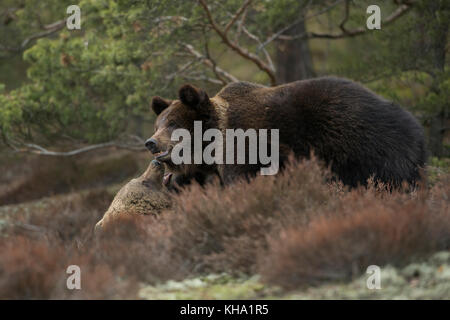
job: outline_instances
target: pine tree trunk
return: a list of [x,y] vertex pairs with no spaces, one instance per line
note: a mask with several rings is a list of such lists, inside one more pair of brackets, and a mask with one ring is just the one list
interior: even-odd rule
[[[431,43],[433,63],[434,82],[438,81],[440,75],[443,74],[445,67],[446,47],[449,27],[450,23],[447,19],[436,24],[436,28],[431,32],[432,36]],[[443,143],[445,131],[444,129],[446,120],[448,116],[448,101],[445,105],[440,106],[440,110],[433,116],[430,123],[429,138],[428,144],[430,151],[433,156],[440,157],[444,156],[444,145]],[[448,10],[448,7],[442,7],[440,2],[437,1],[432,4],[430,3],[428,7],[433,18],[438,19],[439,14],[439,10]],[[438,84],[434,83],[431,89],[438,95],[447,93],[440,92]]]
[[[308,40],[300,39],[287,41],[285,40],[278,40],[275,60],[276,68],[276,79],[279,84],[290,82],[303,79],[311,78],[315,76]],[[297,25],[286,32],[285,35],[295,35],[304,33],[306,30],[304,21]]]
[[430,122],[429,135],[429,139],[428,143],[431,154],[436,157],[443,157],[443,150],[444,130],[443,130],[445,123],[445,118],[443,112],[432,117]]

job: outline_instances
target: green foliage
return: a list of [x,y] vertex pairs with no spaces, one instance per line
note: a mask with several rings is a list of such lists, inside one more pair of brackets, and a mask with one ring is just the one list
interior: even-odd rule
[[[56,39],[41,39],[23,54],[23,58],[30,66],[27,73],[30,83],[1,96],[0,126],[4,136],[16,135],[23,139],[31,139],[37,135],[42,138],[56,138],[53,136],[63,134],[82,141],[95,142],[108,140],[116,137],[125,130],[130,115],[146,115],[150,95],[156,94],[158,84],[152,93],[151,89],[158,75],[152,67],[158,62],[148,60],[149,56],[148,44],[141,41],[137,24],[131,24],[143,10],[134,8],[126,12],[121,12],[116,1],[84,1],[80,3],[82,11],[82,32],[63,30]],[[31,10],[43,10],[34,6],[29,7],[25,4],[26,9],[17,13],[26,20],[32,19]],[[65,7],[59,7],[59,18],[64,17]]]
[[[441,39],[441,33],[448,28],[450,17],[450,6],[444,1],[436,1],[432,4],[428,1],[418,1],[413,9],[408,12],[403,19],[400,19],[390,26],[381,26],[381,30],[376,30],[364,36],[351,39],[352,54],[348,55],[348,47],[339,48],[335,54],[335,58],[340,60],[340,64],[336,64],[331,73],[340,74],[365,83],[381,94],[411,108],[424,119],[449,108],[450,92],[448,88],[450,77],[450,70],[445,58],[445,49],[448,39]],[[386,18],[387,14],[393,11],[392,4],[382,6],[382,18]]]
[[444,158],[440,159],[436,157],[432,157],[430,163],[430,165],[441,169],[442,170],[447,173],[450,173],[450,159],[446,158]]
[[[173,95],[176,85],[172,78],[169,82],[164,76],[175,71],[179,62],[174,60],[174,55],[178,52],[177,39],[182,39],[190,29],[188,22],[181,32],[180,20],[174,19],[156,23],[158,16],[176,16],[181,13],[188,14],[193,4],[182,1],[160,2],[134,1],[131,6],[129,1],[104,1],[84,0],[79,3],[81,10],[82,30],[69,31],[64,28],[56,37],[39,39],[32,47],[24,52],[23,59],[29,66],[27,73],[28,82],[17,88],[0,96],[0,129],[5,138],[13,137],[24,140],[37,140],[42,143],[64,136],[90,143],[111,140],[126,131],[132,116],[138,116],[148,120],[153,115],[148,112],[149,101],[153,95]],[[32,12],[41,12],[54,19],[64,19],[67,3],[61,2],[51,10],[46,7],[52,3],[39,6],[26,2],[23,9],[17,11],[20,23],[14,24],[14,28],[26,32],[29,26],[37,21]],[[192,17],[193,22],[199,17],[193,12]],[[22,19],[34,22],[26,24]]]
[[[97,0],[82,0],[77,3],[81,9],[81,30],[63,30],[29,43],[21,61],[8,50],[0,50],[0,82],[6,85],[0,89],[0,132],[6,141],[13,139],[49,144],[64,137],[87,143],[101,142],[116,138],[123,133],[133,131],[133,119],[142,119],[150,128],[153,115],[148,110],[149,100],[155,95],[175,98],[177,88],[184,82],[192,81],[214,93],[222,86],[201,79],[215,78],[214,72],[192,57],[184,48],[185,43],[191,44],[203,55],[212,54],[220,67],[243,80],[267,83],[267,75],[250,62],[226,47],[208,24],[205,13],[197,1]],[[367,84],[377,92],[412,108],[424,118],[448,108],[450,79],[448,65],[437,69],[435,49],[440,29],[450,18],[448,7],[442,0],[434,2],[420,1],[415,8],[393,24],[354,38],[338,40],[310,40],[315,66],[319,74],[334,74],[349,77]],[[245,17],[245,24],[248,30],[262,41],[304,15],[307,19],[307,31],[338,33],[345,13],[343,3],[330,7],[335,1],[260,0],[253,2]],[[66,7],[74,2],[68,0],[22,1],[5,0],[0,5],[0,13],[7,8],[16,8],[13,20],[0,29],[1,47],[18,48],[24,39],[42,31],[42,26],[66,18]],[[240,0],[227,1],[207,1],[215,22],[223,28],[242,4]],[[351,1],[351,11],[345,26],[349,29],[365,27],[366,9],[370,1]],[[256,41],[243,35],[237,42],[260,57],[265,57]],[[398,7],[391,1],[380,3],[383,18]],[[229,32],[230,38],[234,40],[240,29],[237,22]],[[266,47],[269,53],[274,56],[277,44],[275,40]],[[180,76],[179,70],[185,67],[192,78]]]

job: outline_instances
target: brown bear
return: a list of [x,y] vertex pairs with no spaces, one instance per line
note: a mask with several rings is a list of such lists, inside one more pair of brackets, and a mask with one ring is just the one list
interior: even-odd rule
[[95,225],[95,232],[101,231],[106,225],[114,222],[114,220],[131,214],[146,215],[157,215],[163,210],[170,207],[171,203],[167,189],[163,185],[164,165],[158,161],[152,160],[150,164],[144,173],[140,177],[133,179],[120,189],[116,195],[107,211],[101,220]]
[[377,95],[368,89],[350,80],[334,77],[323,77],[314,79],[298,81],[274,87],[267,87],[246,82],[231,83],[218,92],[213,98],[209,98],[206,92],[188,84],[181,87],[179,91],[179,99],[171,101],[158,97],[154,97],[151,105],[153,110],[158,116],[155,123],[155,133],[146,143],[146,147],[156,155],[156,159],[165,162],[172,172],[181,173],[188,178],[192,177],[201,182],[209,175],[217,173],[225,183],[241,176],[250,176],[257,173],[263,164],[190,164],[174,165],[170,152],[177,143],[170,139],[175,129],[182,128],[194,133],[194,121],[201,121],[203,132],[210,128],[225,129],[279,129],[279,149],[280,167],[284,163],[291,152],[300,158],[309,157],[312,152],[329,166],[334,175],[347,185],[354,187],[367,184],[367,180],[372,177],[376,180],[395,186],[400,186],[404,181],[414,185],[420,178],[427,156],[423,129],[416,119],[408,112],[397,105]]

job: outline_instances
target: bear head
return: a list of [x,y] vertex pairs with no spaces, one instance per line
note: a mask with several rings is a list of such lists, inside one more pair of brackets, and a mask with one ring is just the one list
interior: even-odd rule
[[136,214],[147,215],[151,214],[155,215],[159,209],[167,207],[169,202],[167,195],[167,189],[163,185],[164,165],[158,161],[153,159],[143,174],[137,178],[130,180],[126,185],[121,188],[114,198],[110,206],[100,221],[98,221],[95,227],[95,232],[103,231],[107,225],[112,225],[123,217],[132,216]]
[[[179,90],[179,100],[167,100],[157,96],[152,99],[151,107],[157,116],[154,127],[154,134],[147,140],[145,145],[154,155],[156,160],[164,162],[168,173],[165,176],[164,183],[168,184],[166,179],[170,179],[170,173],[173,173],[175,177],[180,177],[180,181],[184,177],[195,176],[199,171],[198,165],[190,164],[174,165],[171,159],[171,152],[173,148],[180,141],[171,141],[172,133],[177,129],[184,129],[189,131],[192,138],[194,130],[194,121],[202,121],[202,133],[209,128],[217,128],[218,122],[218,118],[213,104],[206,92],[188,84],[183,86]],[[192,140],[192,146],[191,150],[194,150]]]

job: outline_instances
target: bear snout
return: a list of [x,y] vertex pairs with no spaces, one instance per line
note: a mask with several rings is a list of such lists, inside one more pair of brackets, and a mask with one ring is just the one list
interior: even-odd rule
[[145,147],[151,152],[154,154],[159,152],[159,149],[157,141],[153,138],[149,138],[145,143]]

